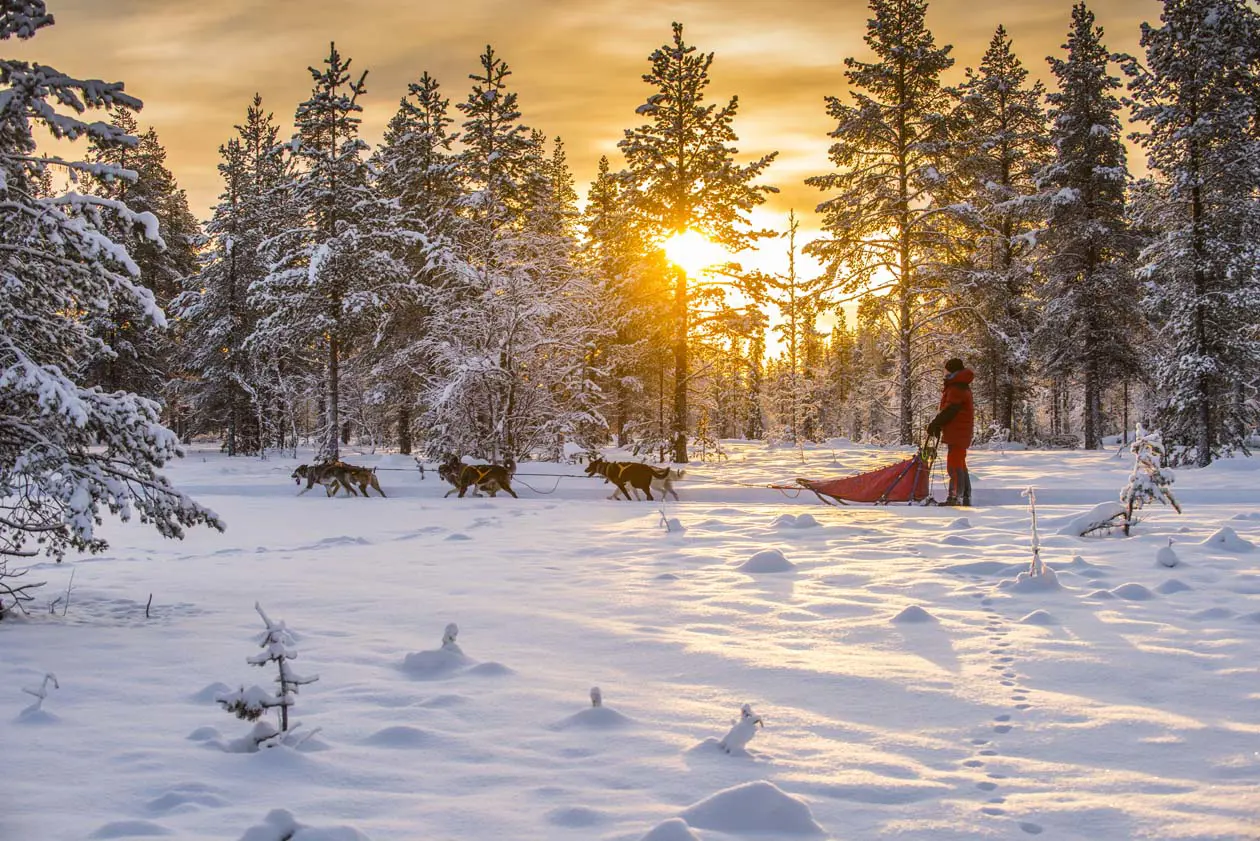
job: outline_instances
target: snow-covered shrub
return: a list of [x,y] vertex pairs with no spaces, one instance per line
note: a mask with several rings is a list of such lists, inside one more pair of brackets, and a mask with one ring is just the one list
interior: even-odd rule
[[[276,695],[257,685],[218,695],[215,700],[228,711],[245,721],[255,722],[255,726],[249,737],[254,749],[282,744],[297,745],[318,731],[311,731],[296,739],[290,737],[299,726],[296,722],[290,727],[289,709],[300,686],[315,682],[319,676],[300,676],[292,671],[290,661],[297,657],[293,638],[283,621],[273,622],[256,602],[255,607],[267,629],[260,637],[260,646],[264,652],[248,658],[249,664],[262,667],[274,662],[279,672],[275,681],[280,690]],[[279,728],[266,721],[261,720],[266,711],[274,708],[279,710]]]
[[[24,603],[32,601],[35,597],[28,592],[42,586],[47,582],[20,582],[16,580],[27,574],[29,570],[23,569],[10,570],[6,559],[0,551],[0,620],[4,617],[8,611],[16,608],[25,613]],[[5,602],[6,596],[9,601]]]
[[1172,473],[1164,468],[1162,462],[1166,453],[1159,430],[1148,432],[1139,424],[1136,431],[1136,438],[1130,448],[1135,457],[1134,465],[1127,484],[1120,493],[1120,499],[1125,508],[1123,527],[1126,537],[1134,523],[1134,513],[1142,508],[1147,502],[1157,502],[1171,506],[1180,514],[1182,509],[1170,490],[1174,480]]
[[718,743],[719,748],[729,754],[743,753],[747,744],[752,740],[758,727],[764,727],[763,719],[753,712],[750,704],[742,704],[740,718],[734,722],[730,730]]
[[1035,489],[1030,486],[1021,493],[1029,499],[1029,505],[1031,529],[1031,539],[1032,559],[1028,573],[1028,577],[1038,577],[1046,575],[1047,569],[1040,555],[1040,547],[1035,504]]

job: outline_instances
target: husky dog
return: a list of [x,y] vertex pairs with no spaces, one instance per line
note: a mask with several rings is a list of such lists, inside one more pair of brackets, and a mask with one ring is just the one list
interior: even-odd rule
[[671,494],[675,500],[680,499],[673,486],[673,478],[681,478],[685,472],[668,467],[658,469],[638,462],[610,462],[600,458],[596,458],[587,465],[586,472],[587,476],[601,475],[610,483],[614,484],[617,489],[609,498],[614,500],[623,494],[627,501],[633,498],[625,485],[629,484],[635,493],[634,499],[638,499],[638,492],[642,491],[648,500],[653,500],[652,489],[656,490],[664,500]]
[[356,484],[361,494],[367,498],[369,488],[374,488],[382,497],[386,496],[381,488],[374,469],[356,466],[339,461],[309,465],[301,465],[295,469],[291,476],[299,486],[304,478],[308,484],[298,495],[304,494],[317,484],[325,485],[327,496],[333,496],[343,488],[350,496],[358,496],[354,488]]
[[443,496],[448,497],[457,491],[460,498],[464,497],[469,487],[474,488],[474,496],[478,491],[487,493],[493,498],[499,490],[505,491],[515,498],[519,498],[510,486],[510,480],[516,471],[516,464],[512,458],[508,457],[503,465],[492,464],[486,465],[470,465],[462,463],[456,455],[450,455],[439,467],[438,471],[440,479],[452,485],[452,489]]

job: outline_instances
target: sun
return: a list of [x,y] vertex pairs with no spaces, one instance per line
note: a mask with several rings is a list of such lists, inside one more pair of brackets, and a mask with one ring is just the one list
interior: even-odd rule
[[680,268],[690,277],[698,277],[705,269],[728,260],[729,256],[723,248],[695,231],[689,230],[672,236],[664,242],[662,247],[669,261]]

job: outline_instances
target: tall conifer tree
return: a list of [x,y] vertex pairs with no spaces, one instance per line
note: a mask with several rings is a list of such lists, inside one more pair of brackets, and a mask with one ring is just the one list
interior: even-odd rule
[[837,123],[829,156],[839,171],[807,179],[807,183],[835,194],[818,205],[826,235],[805,249],[824,261],[836,288],[852,296],[867,291],[886,291],[871,303],[882,305],[895,333],[897,363],[898,437],[903,445],[914,442],[914,390],[922,356],[917,350],[935,318],[923,303],[939,280],[932,269],[947,233],[941,197],[947,187],[945,170],[949,94],[940,84],[940,75],[953,64],[949,46],[938,47],[925,22],[927,0],[871,0],[865,41],[876,55],[875,63],[845,58],[846,74],[855,104],[847,105],[839,97],[827,97],[827,112]]
[[1160,423],[1165,439],[1193,449],[1197,465],[1206,466],[1219,451],[1241,447],[1257,421],[1257,373],[1260,363],[1260,246],[1260,18],[1250,4],[1237,0],[1165,0],[1160,26],[1142,25],[1145,62],[1127,61],[1134,120],[1144,126],[1133,137],[1145,149],[1155,181],[1137,207],[1138,224],[1153,234],[1139,260],[1149,284],[1148,307],[1162,323],[1155,374]]
[[[778,154],[774,152],[743,166],[736,162],[734,119],[738,111],[738,97],[733,97],[722,107],[704,102],[714,53],[702,54],[683,40],[683,24],[673,23],[673,40],[654,51],[649,58],[653,67],[642,79],[655,90],[636,111],[649,121],[637,128],[626,130],[621,147],[636,194],[636,207],[641,223],[657,242],[690,229],[733,252],[745,248],[758,233],[748,229],[747,214],[775,188],[754,184]],[[688,390],[691,375],[689,357],[691,303],[689,280],[681,270],[675,273],[672,314],[674,378],[672,434],[674,461],[687,462]]]

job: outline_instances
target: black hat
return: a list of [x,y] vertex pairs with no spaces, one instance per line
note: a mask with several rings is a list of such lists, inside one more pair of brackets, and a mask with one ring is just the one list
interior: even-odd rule
[[963,361],[959,358],[955,357],[948,360],[944,366],[946,371],[952,373],[962,370],[965,366]]

